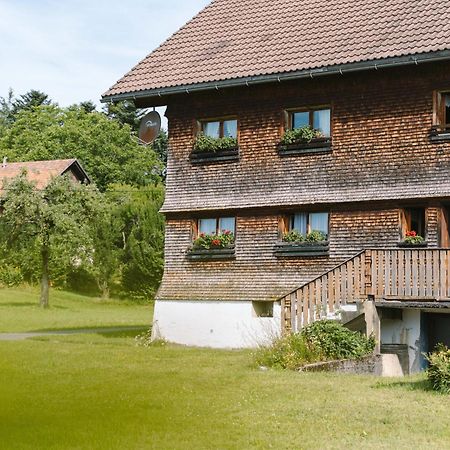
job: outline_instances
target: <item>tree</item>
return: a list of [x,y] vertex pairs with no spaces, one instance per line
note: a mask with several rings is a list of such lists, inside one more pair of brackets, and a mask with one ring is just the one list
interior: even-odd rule
[[117,205],[105,199],[102,210],[93,225],[93,253],[92,264],[89,265],[88,272],[92,274],[101,293],[103,299],[109,299],[112,283],[114,278],[118,273],[121,263],[123,253],[124,243],[122,231],[124,227],[123,221],[119,214]]
[[80,102],[79,106],[87,113],[90,113],[95,111],[96,109],[96,105],[91,101],[90,100],[86,101]]
[[21,111],[12,125],[6,129],[0,140],[0,149],[3,156],[8,156],[9,161],[27,161],[68,158],[78,158],[100,190],[104,191],[111,183],[122,183],[138,186],[152,184],[160,180],[163,167],[153,149],[149,147],[140,145],[129,126],[107,118],[103,113],[95,112],[87,113],[83,107],[75,106],[65,109],[52,105]]
[[146,111],[136,107],[133,101],[121,101],[116,103],[106,103],[103,109],[107,117],[116,121],[124,125],[128,124],[134,132],[139,131],[140,121]]
[[123,237],[122,272],[122,288],[134,297],[143,298],[153,297],[160,283],[163,271],[164,249],[164,217],[159,212],[164,199],[164,184],[160,184],[136,188],[115,185],[106,194],[114,204],[118,205],[118,211],[122,219],[123,225],[122,233]]
[[13,109],[14,94],[12,89],[9,89],[7,98],[0,97],[0,137],[2,133],[1,130],[12,124],[14,120]]
[[[155,140],[152,144],[153,149],[154,149],[163,165],[166,169],[167,164],[168,148],[168,136],[165,130],[161,130],[159,134]],[[165,168],[163,174],[163,175],[165,179]]]
[[36,107],[43,105],[49,105],[52,103],[47,94],[43,92],[36,90],[32,89],[18,98],[12,99],[12,114],[15,118],[19,112],[26,110],[31,110]]
[[38,190],[32,182],[28,181],[25,172],[8,183],[4,187],[6,192],[3,197],[3,211],[0,217],[0,237],[4,242],[7,248],[16,251],[15,255],[23,255],[36,249],[40,264],[39,272],[41,288],[40,305],[46,309],[49,305],[49,290],[52,271],[52,262],[58,261],[54,269],[64,266],[76,266],[92,258],[92,239],[91,228],[102,209],[102,197],[95,187],[75,183],[67,177],[57,177],[52,180],[45,189]]

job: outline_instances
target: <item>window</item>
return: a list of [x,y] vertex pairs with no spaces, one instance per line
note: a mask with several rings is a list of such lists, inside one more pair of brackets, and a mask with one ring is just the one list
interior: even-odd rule
[[317,109],[301,111],[294,111],[290,112],[289,128],[293,129],[300,128],[308,126],[315,129],[320,131],[324,137],[331,137],[331,111],[328,107],[327,109]]
[[235,234],[235,217],[222,217],[218,218],[203,218],[198,220],[198,234],[204,233],[205,234],[220,234],[226,231],[230,231],[231,233]]
[[450,128],[450,92],[437,92],[435,97],[434,116],[434,124],[442,128]]
[[253,315],[256,317],[270,318],[273,317],[273,308],[274,302],[264,301],[252,301],[253,311]]
[[306,212],[302,212],[292,215],[289,219],[289,231],[295,230],[305,236],[309,233],[313,231],[319,231],[323,233],[328,237],[329,214],[326,212],[316,212],[310,213]]
[[425,238],[425,208],[405,208],[402,213],[402,234],[401,238],[404,238],[406,236],[406,232],[415,231],[417,235],[421,236]]
[[450,127],[450,94],[445,94],[443,95],[442,104],[442,122],[446,127],[446,128]]
[[219,138],[226,137],[237,138],[237,119],[228,119],[230,120],[225,120],[207,121],[201,122],[201,127],[202,131],[206,136],[214,138]]
[[430,131],[430,140],[438,142],[445,141],[450,141],[450,92],[434,92],[433,101],[433,125]]
[[449,206],[445,206],[441,209],[440,226],[440,240],[439,245],[442,247],[446,248],[450,246],[450,226],[449,228],[450,221],[449,223],[450,215],[450,208]]

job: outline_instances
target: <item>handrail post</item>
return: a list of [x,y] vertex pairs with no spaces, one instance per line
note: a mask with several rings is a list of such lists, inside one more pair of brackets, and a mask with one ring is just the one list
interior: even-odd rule
[[365,253],[364,261],[365,281],[365,288],[364,297],[367,298],[369,294],[372,294],[372,250],[366,248]]
[[281,302],[281,315],[282,331],[282,335],[290,334],[291,330],[291,307],[290,300],[289,296],[284,296]]

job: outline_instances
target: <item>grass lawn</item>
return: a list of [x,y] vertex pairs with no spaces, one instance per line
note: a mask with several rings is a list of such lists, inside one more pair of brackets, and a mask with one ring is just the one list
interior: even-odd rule
[[[390,380],[367,376],[262,371],[253,366],[250,351],[222,351],[171,346],[143,348],[135,346],[131,331],[112,334],[95,334],[45,337],[24,341],[0,341],[0,448],[11,449],[207,449],[396,448],[447,448],[450,441],[450,398],[427,391],[424,376]],[[85,326],[91,312],[102,323],[114,323],[114,311],[123,325],[134,325],[139,317],[135,309],[147,317],[147,309],[130,306],[130,312],[114,302],[99,306],[94,300],[61,293],[60,301],[53,295],[55,310],[47,311],[50,316],[57,313],[59,304],[65,315],[53,321],[58,324]],[[56,326],[44,316],[33,317],[41,312],[30,305],[21,307],[12,302],[10,307],[4,305],[0,316],[4,327],[30,329]],[[10,326],[3,316],[4,311],[10,317],[25,311],[23,320]]]
[[12,332],[91,327],[122,326],[131,326],[150,325],[152,316],[152,305],[131,303],[126,301],[116,300],[105,301],[98,298],[89,297],[63,291],[51,290],[50,295],[50,310],[44,310],[38,306],[39,290],[34,287],[19,287],[21,288],[0,289],[0,332]]

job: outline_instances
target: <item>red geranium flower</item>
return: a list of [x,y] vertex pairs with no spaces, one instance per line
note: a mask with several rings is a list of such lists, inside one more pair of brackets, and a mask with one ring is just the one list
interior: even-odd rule
[[221,245],[220,244],[220,240],[218,239],[214,239],[211,241],[212,245],[217,246]]
[[417,235],[418,234],[414,231],[408,231],[407,233],[406,231],[406,236],[409,237],[416,237]]

